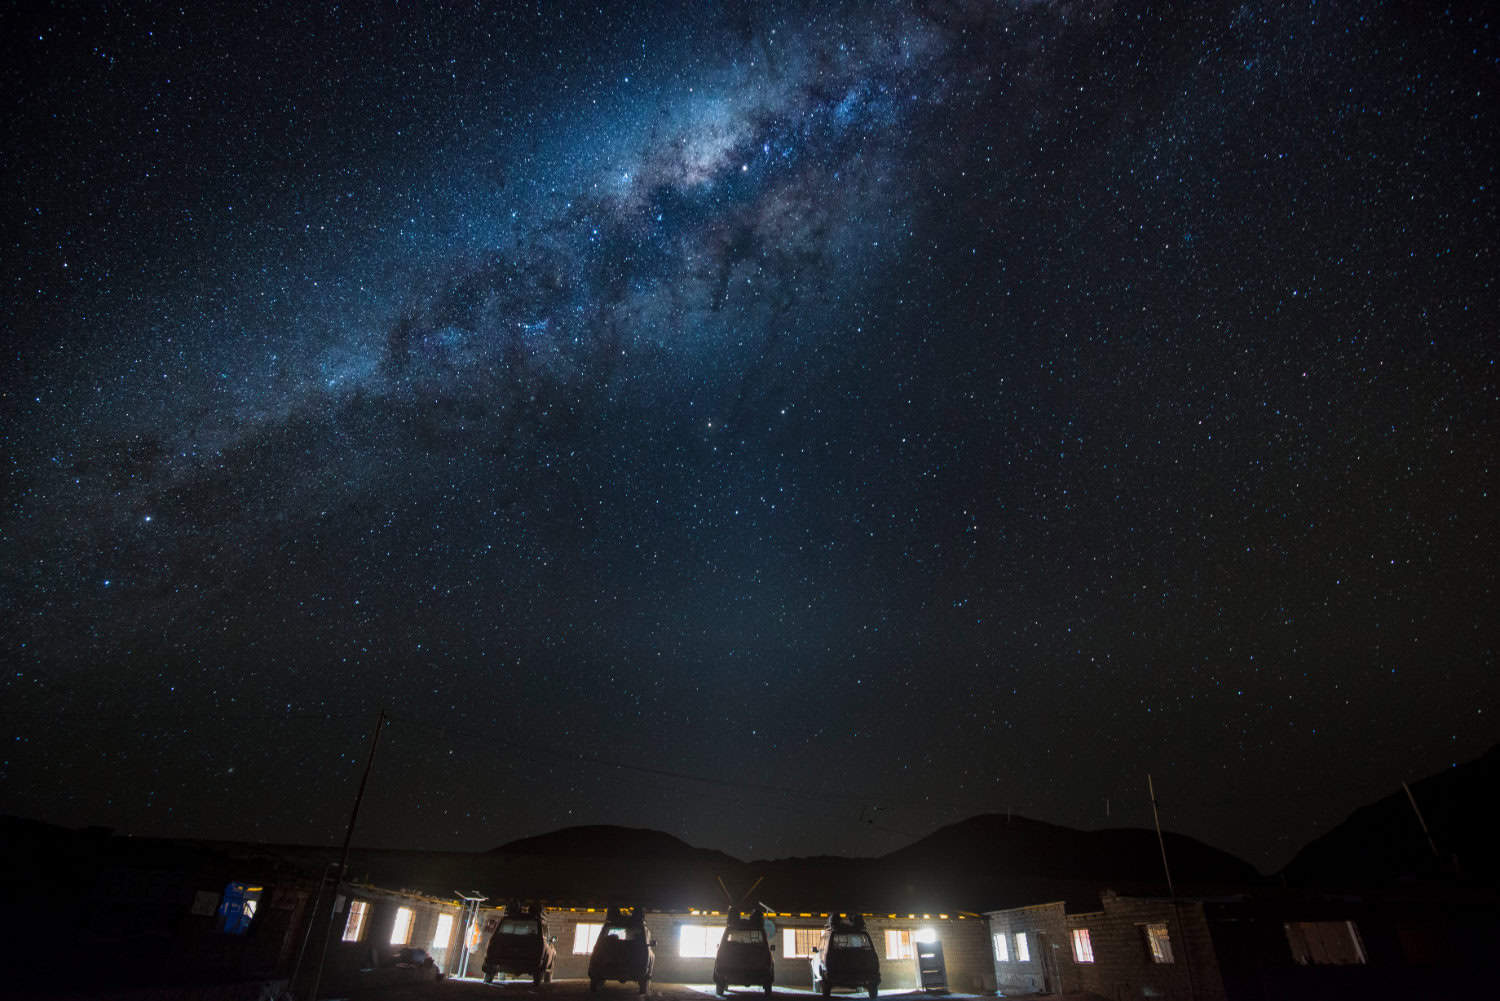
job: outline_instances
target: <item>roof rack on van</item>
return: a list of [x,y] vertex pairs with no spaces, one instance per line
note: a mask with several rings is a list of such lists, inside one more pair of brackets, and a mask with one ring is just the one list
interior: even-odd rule
[[739,908],[732,908],[727,915],[727,926],[737,928],[761,928],[766,918],[767,910],[764,904],[758,904],[752,909],[747,911]]

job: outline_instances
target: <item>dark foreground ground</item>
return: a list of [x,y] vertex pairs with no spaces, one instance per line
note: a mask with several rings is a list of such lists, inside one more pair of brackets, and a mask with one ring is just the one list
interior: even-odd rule
[[[639,997],[633,985],[626,986],[611,984],[592,995],[585,980],[561,981],[539,987],[520,981],[488,985],[478,980],[446,980],[437,982],[376,986],[338,996],[346,1001],[638,1001]],[[650,989],[650,1001],[708,1001],[715,998],[712,985],[653,984]],[[928,995],[917,992],[880,992],[880,998],[891,1001],[923,999],[929,1001],[937,997],[970,998],[975,995]],[[772,999],[798,999],[804,1001],[817,997],[810,990],[794,988],[776,988]],[[730,991],[730,1001],[763,1001],[765,995],[759,990],[739,989]],[[836,992],[833,998],[848,1001],[866,998],[864,993]]]

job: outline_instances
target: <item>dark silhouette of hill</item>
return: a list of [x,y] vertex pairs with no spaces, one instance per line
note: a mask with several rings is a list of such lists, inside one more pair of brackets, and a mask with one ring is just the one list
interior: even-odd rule
[[[878,858],[813,857],[743,862],[718,852],[694,848],[669,835],[655,831],[603,826],[569,828],[505,844],[483,856],[494,864],[513,861],[514,875],[549,880],[550,893],[537,886],[537,896],[560,897],[597,896],[606,882],[623,891],[623,874],[654,900],[673,886],[696,893],[695,907],[720,905],[719,877],[732,887],[748,887],[759,878],[753,897],[776,909],[797,909],[929,912],[974,911],[1061,898],[1095,907],[1099,889],[1158,894],[1167,892],[1155,832],[1135,829],[1081,831],[1019,817],[981,815],[944,828],[908,846]],[[1245,862],[1186,836],[1167,834],[1167,849],[1179,889],[1237,887],[1262,881],[1260,875]]]
[[[1166,894],[1160,844],[1154,831],[1139,829],[1078,830],[1020,817],[987,813],[953,824],[877,860],[888,889],[910,898],[978,910],[1058,899],[1083,902],[1091,898],[1096,906],[1099,889],[1150,894]],[[1166,850],[1178,892],[1236,887],[1261,882],[1262,876],[1246,862],[1187,836],[1165,833]]]
[[1436,857],[1404,790],[1398,789],[1377,801],[1359,808],[1335,828],[1302,848],[1280,873],[1288,884],[1313,887],[1377,887],[1420,878],[1457,878],[1480,885],[1496,885],[1500,878],[1492,847],[1494,805],[1500,798],[1500,744],[1475,760],[1452,767],[1410,784],[1412,795],[1423,814],[1437,849]]
[[[354,848],[348,876],[354,881],[448,897],[456,890],[473,890],[495,901],[519,899],[569,907],[640,903],[653,910],[718,909],[726,903],[720,880],[737,895],[755,887],[750,897],[778,910],[931,913],[969,912],[1059,900],[1084,908],[1098,907],[1098,891],[1108,888],[1124,893],[1165,894],[1156,834],[1144,829],[1081,831],[1018,817],[983,815],[945,827],[906,847],[878,858],[812,857],[743,862],[721,852],[693,847],[664,832],[611,826],[574,827],[513,841],[481,854]],[[254,845],[174,839],[120,838],[105,832],[77,832],[16,820],[4,826],[6,846],[30,860],[18,868],[54,874],[64,873],[84,855],[159,860],[205,853],[238,858],[274,859],[277,864],[313,877],[338,857],[333,846]],[[1167,847],[1179,893],[1238,889],[1261,880],[1255,870],[1240,860],[1187,837],[1168,834]]]
[[655,830],[606,825],[586,825],[566,828],[544,834],[512,841],[493,849],[487,854],[577,858],[596,857],[646,859],[678,859],[734,866],[742,865],[740,861],[718,851],[696,848],[669,834]]
[[[1124,828],[1083,831],[1020,817],[986,814],[955,823],[883,858],[886,863],[914,867],[941,868],[944,859],[990,858],[996,868],[1018,868],[1056,878],[1125,879],[1134,882],[1163,881],[1161,846],[1153,830]],[[1187,836],[1166,832],[1164,836],[1174,879],[1180,882],[1246,882],[1258,880],[1259,874],[1244,861]]]

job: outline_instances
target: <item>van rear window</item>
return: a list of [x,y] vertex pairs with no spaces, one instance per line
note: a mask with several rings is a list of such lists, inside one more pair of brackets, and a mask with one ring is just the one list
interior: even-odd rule
[[533,920],[517,919],[505,919],[500,926],[499,933],[505,935],[526,935],[535,934],[538,929],[537,922]]
[[839,933],[832,936],[831,948],[844,949],[869,949],[873,948],[867,935],[855,933]]

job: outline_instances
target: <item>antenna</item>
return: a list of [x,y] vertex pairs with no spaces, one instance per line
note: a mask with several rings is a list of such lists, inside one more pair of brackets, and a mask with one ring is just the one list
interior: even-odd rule
[[736,905],[736,908],[740,907],[751,895],[764,879],[764,876],[759,876],[752,884],[742,896]]
[[1153,818],[1158,838],[1169,893],[1172,912],[1181,941],[1183,959],[1188,981],[1188,994],[1191,999],[1197,996],[1190,946],[1182,921],[1177,897],[1168,863],[1164,840],[1159,819],[1158,806],[1154,791],[1152,776],[1148,773],[1148,792],[1153,812]]
[[737,916],[743,908],[744,903],[748,900],[765,878],[763,875],[757,878],[743,894],[736,900],[734,896],[721,876],[716,875],[716,879],[725,896],[727,905],[733,916]]
[[1441,863],[1441,858],[1434,840],[1423,815],[1419,808],[1408,783],[1403,780],[1402,785],[1411,806],[1417,818],[1423,833],[1426,838],[1433,857]]
[[334,889],[325,930],[307,996],[311,999],[317,998],[329,943],[333,930],[339,896],[338,889],[347,874],[351,841],[379,742],[379,738],[386,721],[386,715],[382,706],[372,736],[366,765],[360,781],[347,827],[336,874],[334,878]]

